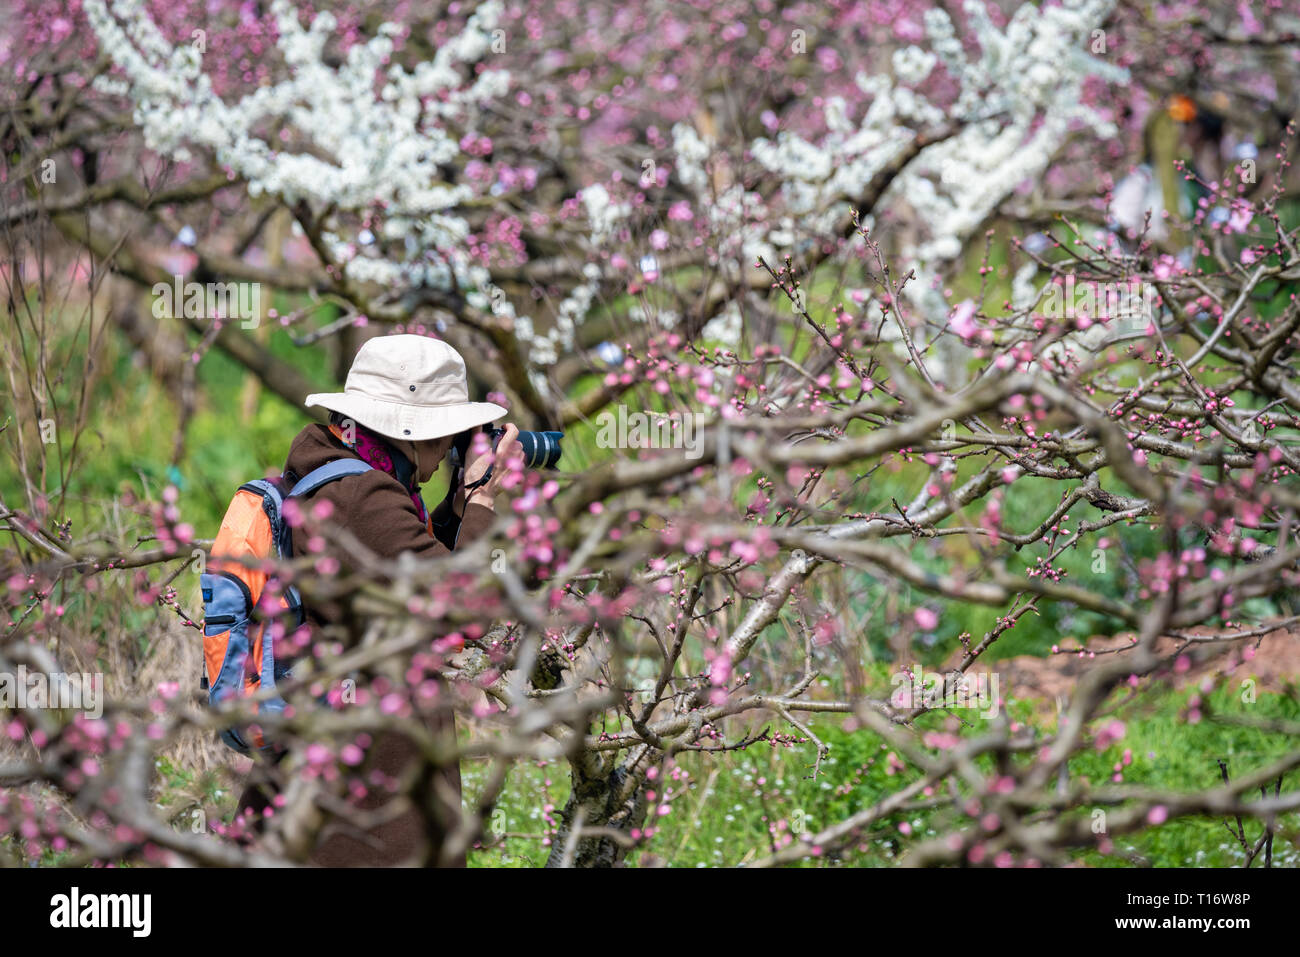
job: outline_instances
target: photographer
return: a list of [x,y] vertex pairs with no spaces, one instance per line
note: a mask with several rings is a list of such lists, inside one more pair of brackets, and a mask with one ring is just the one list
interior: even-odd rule
[[[447,343],[416,335],[390,335],[367,340],[356,355],[342,393],[309,395],[305,404],[331,410],[330,425],[309,424],[294,439],[286,463],[286,475],[303,477],[326,463],[349,458],[363,460],[371,469],[330,482],[299,500],[307,510],[323,501],[332,505],[327,519],[352,535],[371,552],[389,560],[406,551],[421,558],[447,554],[451,548],[479,537],[492,524],[496,497],[507,469],[499,464],[483,484],[478,484],[494,461],[503,463],[521,454],[514,425],[506,425],[494,451],[476,453],[466,434],[506,414],[497,404],[469,402],[464,360]],[[350,803],[362,815],[384,818],[384,822],[362,832],[341,817],[325,825],[311,859],[320,866],[386,866],[415,863],[437,851],[428,847],[422,815],[413,807],[389,808],[394,796],[373,784],[377,772],[386,780],[399,781],[419,759],[414,743],[404,735],[378,732],[359,773],[367,787],[364,796]],[[464,478],[431,516],[419,490],[437,470],[458,438]],[[360,633],[340,602],[308,603],[305,617],[316,635],[323,629]],[[269,781],[249,785],[240,801],[239,814],[248,809],[257,817],[269,803]],[[460,769],[453,763],[430,791],[460,801]],[[426,719],[433,733],[455,739],[454,715],[448,705]],[[306,554],[307,536],[294,536],[294,557]],[[455,822],[458,806],[435,816],[446,822]],[[350,569],[349,555],[335,554],[343,574]]]

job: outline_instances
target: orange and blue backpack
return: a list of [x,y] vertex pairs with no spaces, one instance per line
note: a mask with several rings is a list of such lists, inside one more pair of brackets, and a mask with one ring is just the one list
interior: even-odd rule
[[[285,701],[274,693],[277,682],[289,676],[289,663],[277,660],[273,641],[268,634],[268,616],[258,612],[270,576],[266,570],[268,560],[287,560],[293,557],[292,529],[284,516],[285,501],[308,494],[333,481],[369,470],[371,466],[358,459],[339,459],[321,466],[294,483],[291,476],[250,481],[241,486],[230,503],[200,580],[204,605],[204,673],[201,686],[206,689],[212,708],[269,690],[273,694],[258,703],[258,714],[279,714],[285,709]],[[266,749],[269,745],[260,729],[252,727],[223,729],[220,736],[227,745],[242,753]],[[304,624],[305,614],[299,590],[291,586],[279,591],[274,617],[284,616],[290,629]]]

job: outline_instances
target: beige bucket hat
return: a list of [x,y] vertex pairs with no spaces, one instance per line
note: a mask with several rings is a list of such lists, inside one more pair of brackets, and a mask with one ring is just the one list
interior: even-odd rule
[[308,394],[304,403],[337,412],[382,435],[399,440],[419,441],[453,435],[507,415],[507,409],[493,403],[470,402],[464,361],[459,353],[442,341],[411,333],[376,337],[363,343],[350,367],[343,393]]

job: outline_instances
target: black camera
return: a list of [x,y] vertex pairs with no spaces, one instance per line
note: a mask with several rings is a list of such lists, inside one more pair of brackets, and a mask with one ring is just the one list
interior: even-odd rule
[[[560,442],[564,433],[557,431],[522,431],[518,432],[518,441],[523,452],[525,467],[533,469],[551,469],[557,465],[562,453]],[[451,467],[456,470],[464,467],[475,430],[471,429],[457,435],[448,454]],[[483,431],[490,437],[494,452],[500,439],[505,433],[505,428],[484,427]],[[476,485],[484,483],[490,474],[490,470]]]
[[[477,429],[471,429],[457,434],[447,455],[452,474],[445,500],[430,514],[430,527],[435,537],[449,549],[454,549],[458,539],[461,518],[454,509],[453,502],[462,481],[469,448]],[[556,431],[520,431],[518,437],[523,452],[526,467],[535,469],[554,468],[561,456],[560,440],[564,433]],[[482,429],[490,437],[494,452],[505,429],[486,426]],[[486,484],[492,474],[491,465],[481,478],[464,486],[467,492]]]

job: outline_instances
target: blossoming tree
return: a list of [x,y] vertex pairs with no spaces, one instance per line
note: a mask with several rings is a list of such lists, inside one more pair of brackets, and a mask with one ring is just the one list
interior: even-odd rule
[[[100,718],[11,707],[0,816],[16,836],[3,853],[230,864],[306,860],[377,730],[400,729],[421,741],[419,715],[452,702],[477,720],[458,756],[427,747],[430,768],[465,756],[488,761],[487,781],[452,822],[427,801],[433,864],[490,839],[489,818],[511,767],[524,759],[565,759],[572,789],[547,838],[551,865],[608,865],[655,843],[658,819],[682,791],[681,755],[789,746],[806,749],[814,776],[829,752],[812,719],[831,715],[881,742],[895,785],[857,812],[766,845],[757,858],[768,865],[867,848],[881,828],[922,804],[942,810],[935,834],[908,840],[904,859],[920,863],[1061,863],[1079,846],[1111,852],[1115,836],[1192,815],[1233,815],[1250,860],[1294,821],[1296,749],[1192,793],[1071,780],[1070,758],[1123,734],[1109,713],[1129,690],[1168,680],[1205,647],[1230,648],[1224,683],[1261,637],[1295,622],[1298,401],[1293,350],[1300,318],[1291,122],[1300,99],[1294,17],[1281,2],[1223,12],[1210,4],[914,2],[581,4],[560,0],[449,4],[435,16],[403,3],[359,3],[309,16],[287,0],[261,7],[87,0],[60,11],[29,3],[4,47],[6,280],[17,331],[6,333],[18,481],[6,502],[4,670],[67,671],[60,650],[124,586],[193,642],[195,533],[171,494],[124,501],[126,537],[67,523],[87,407],[58,408],[52,317],[69,298],[88,304],[83,376],[108,328],[132,341],[180,399],[172,465],[185,468],[198,365],[219,351],[294,406],[315,383],[267,337],[268,327],[344,366],[363,335],[397,329],[447,338],[522,424],[595,437],[596,456],[562,474],[512,473],[510,507],[490,538],[429,566],[359,555],[364,574],[342,587],[369,624],[353,643],[303,642],[286,714],[266,724],[293,756],[277,768],[286,795],[267,821],[178,830],[149,807],[153,753],[242,716],[210,714],[188,694],[190,675],[164,675],[149,693],[111,695]],[[1001,716],[933,730],[998,640],[1030,621],[1071,616],[1122,637],[1100,649],[1057,643],[1089,661],[1052,732]],[[899,668],[930,638],[950,646],[938,689],[877,687],[864,677],[865,625],[901,636]],[[143,306],[139,296],[180,276],[196,282],[255,284],[271,307],[254,315]],[[311,599],[341,591],[327,561],[279,569]],[[988,608],[983,637],[944,626],[957,608]],[[326,515],[294,517],[325,549],[334,534]],[[346,708],[312,704],[341,681],[356,682]],[[1260,735],[1295,733],[1294,722],[1258,720]],[[1239,820],[1263,820],[1258,846]]]

